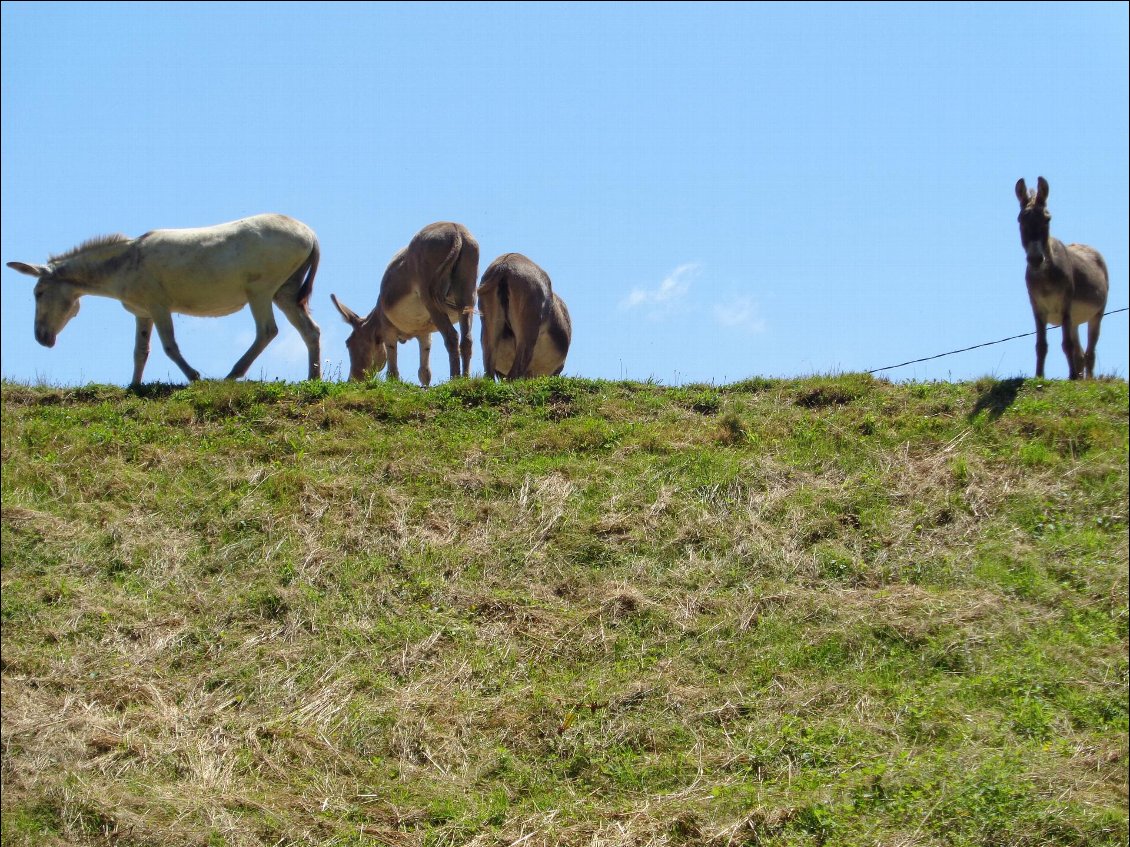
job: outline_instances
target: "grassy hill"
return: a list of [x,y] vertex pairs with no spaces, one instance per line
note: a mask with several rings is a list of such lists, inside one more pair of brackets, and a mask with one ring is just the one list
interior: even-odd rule
[[680,387],[553,378],[512,385],[463,380],[426,390],[406,384],[214,383],[144,389],[2,386],[3,845],[467,845],[523,847],[641,845],[1126,845],[1128,808],[1127,383],[1018,380],[906,385],[846,376]]

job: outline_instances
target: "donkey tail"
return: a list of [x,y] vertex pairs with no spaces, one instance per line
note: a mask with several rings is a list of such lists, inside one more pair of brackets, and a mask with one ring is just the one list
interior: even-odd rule
[[454,235],[447,255],[436,269],[435,280],[438,282],[449,280],[462,249],[462,237],[457,228],[454,231]]
[[306,307],[312,293],[313,283],[318,267],[320,258],[320,249],[318,240],[315,236],[309,256],[302,266],[295,273],[295,277],[305,274],[297,293],[297,302],[300,307]]
[[509,274],[504,273],[499,276],[497,294],[502,313],[508,326],[511,322],[510,308],[509,303],[509,289],[508,280]]
[[[433,281],[433,291],[442,292],[442,299],[449,305],[462,313],[474,308],[474,278],[469,281],[469,291],[465,290],[468,286],[463,284],[460,278],[460,264],[465,254],[471,247],[460,228],[456,225],[448,254],[436,269]],[[469,294],[471,302],[464,302]],[[477,253],[473,258],[477,266]]]
[[506,264],[495,262],[486,271],[477,290],[480,302],[490,299],[496,300],[500,307],[500,313],[508,324],[509,321],[509,279],[511,275],[511,270]]

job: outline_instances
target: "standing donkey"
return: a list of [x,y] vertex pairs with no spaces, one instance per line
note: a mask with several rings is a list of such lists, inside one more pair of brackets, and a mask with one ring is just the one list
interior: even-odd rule
[[481,339],[485,373],[488,379],[502,377],[508,380],[558,374],[563,370],[571,339],[571,319],[564,302],[552,289],[551,280],[545,271],[522,254],[509,253],[497,258],[485,271],[478,292],[482,320]]
[[[1079,244],[1066,245],[1049,235],[1051,216],[1046,205],[1049,192],[1049,183],[1041,176],[1036,191],[1030,195],[1023,177],[1016,183],[1015,190],[1021,209],[1018,217],[1022,245],[1027,255],[1026,284],[1036,324],[1036,376],[1043,378],[1047,348],[1047,323],[1057,320],[1062,326],[1062,348],[1067,359],[1070,379],[1094,376],[1095,351],[1108,294],[1108,269],[1102,256],[1093,248]],[[1088,342],[1085,355],[1081,348],[1078,326],[1084,322],[1088,323]]]
[[[331,294],[332,302],[353,330],[346,342],[350,357],[350,379],[364,380],[387,364],[389,379],[399,379],[397,344],[414,337],[418,340],[420,352],[419,381],[424,386],[430,385],[431,373],[429,365],[432,333],[439,331],[443,336],[449,359],[451,377],[469,376],[472,345],[470,334],[478,269],[479,245],[465,226],[450,222],[438,222],[426,226],[414,236],[408,246],[397,252],[389,264],[382,279],[377,303],[367,317],[361,318]],[[453,325],[457,320],[460,328],[458,334]]]
[[117,299],[137,319],[132,386],[139,386],[150,349],[150,337],[154,326],[168,356],[192,382],[201,375],[184,360],[174,336],[172,313],[216,317],[231,314],[248,305],[256,324],[256,339],[226,377],[231,380],[244,376],[256,358],[278,333],[272,305],[277,305],[301,336],[309,352],[309,379],[320,377],[320,330],[309,315],[308,304],[320,256],[316,234],[305,224],[280,214],[264,214],[205,228],[155,230],[133,239],[119,234],[92,239],[38,266],[9,261],[8,267],[36,278],[35,338],[42,346],[53,347],[59,332],[79,311],[79,297],[89,294]]

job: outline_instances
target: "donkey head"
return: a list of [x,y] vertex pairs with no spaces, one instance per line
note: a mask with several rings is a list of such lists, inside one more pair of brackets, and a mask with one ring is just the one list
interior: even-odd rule
[[54,265],[31,265],[20,262],[8,262],[7,266],[21,273],[38,278],[34,291],[36,310],[34,329],[35,339],[42,345],[49,348],[54,346],[58,334],[79,311],[79,298],[82,292],[77,285],[62,278]]
[[383,342],[377,335],[377,321],[367,321],[339,302],[332,293],[331,299],[345,321],[354,329],[345,342],[350,356],[350,380],[364,381],[372,374],[379,372],[386,364],[387,356]]
[[1018,180],[1015,187],[1016,195],[1020,203],[1021,211],[1018,217],[1022,244],[1026,252],[1029,264],[1036,266],[1042,264],[1047,254],[1051,216],[1046,207],[1049,190],[1048,182],[1041,176],[1038,180],[1038,186],[1036,192],[1030,195],[1024,179]]

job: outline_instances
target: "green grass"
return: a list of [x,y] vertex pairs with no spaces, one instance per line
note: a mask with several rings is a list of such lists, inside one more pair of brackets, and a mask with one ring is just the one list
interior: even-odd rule
[[680,387],[558,378],[506,384],[464,379],[427,390],[399,383],[202,383],[141,389],[2,386],[3,845],[616,845],[1127,845],[1127,603],[1128,391],[1124,380],[899,384],[849,375]]

